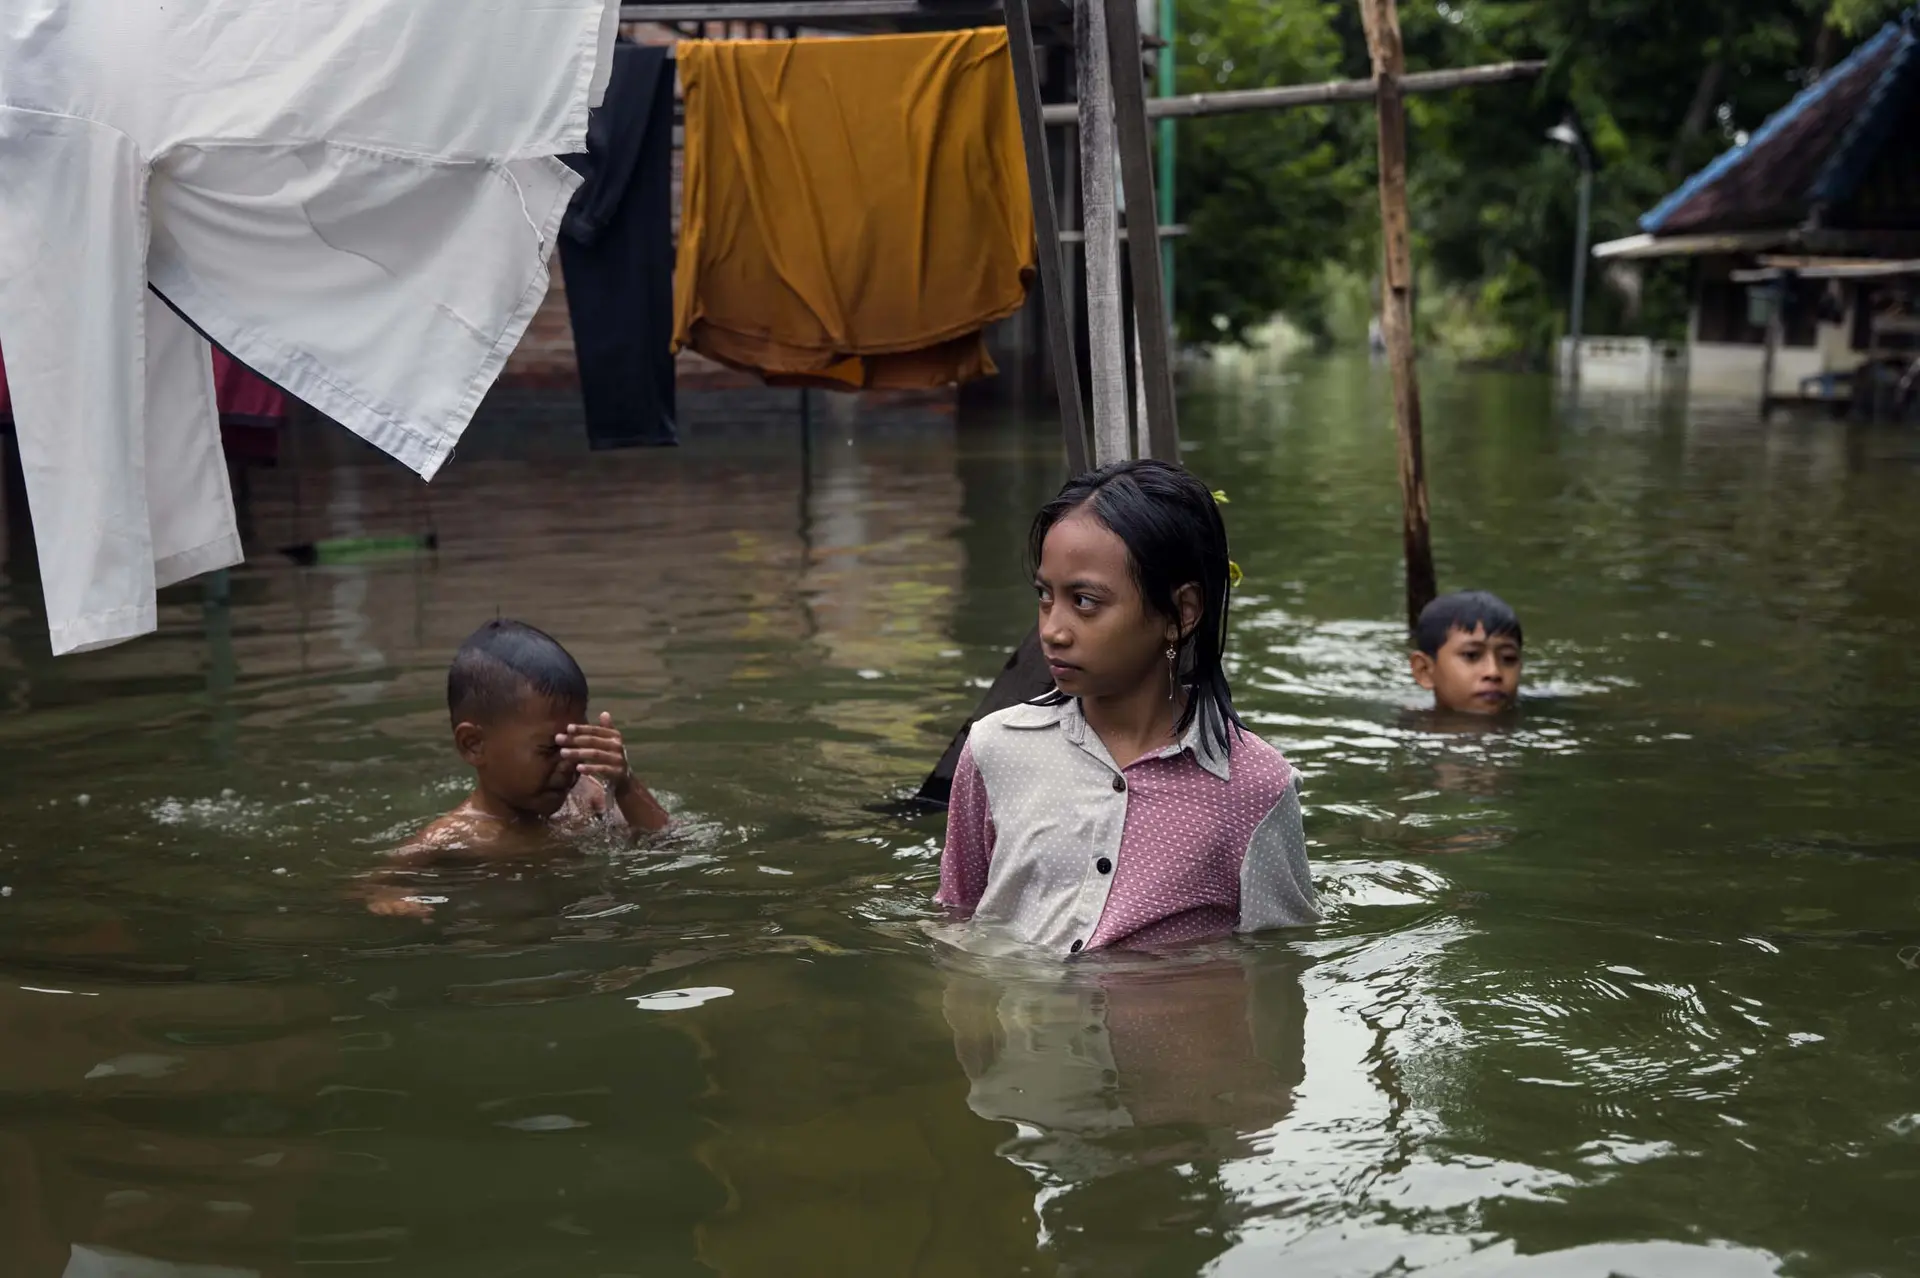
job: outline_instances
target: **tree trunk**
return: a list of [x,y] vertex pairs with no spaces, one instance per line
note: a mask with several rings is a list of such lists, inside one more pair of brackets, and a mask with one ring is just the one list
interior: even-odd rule
[[1676,182],[1686,175],[1687,158],[1692,145],[1703,134],[1715,107],[1726,68],[1724,41],[1722,49],[1703,69],[1693,97],[1673,144],[1666,167],[1668,180]]
[[1834,48],[1836,32],[1824,13],[1820,18],[1810,58],[1808,84],[1822,75],[1831,63]]
[[1702,136],[1712,118],[1726,73],[1732,47],[1744,9],[1737,3],[1722,8],[1722,27],[1712,58],[1702,70],[1693,98],[1674,141],[1667,165],[1668,179],[1676,182],[1686,175],[1688,153],[1693,143]]

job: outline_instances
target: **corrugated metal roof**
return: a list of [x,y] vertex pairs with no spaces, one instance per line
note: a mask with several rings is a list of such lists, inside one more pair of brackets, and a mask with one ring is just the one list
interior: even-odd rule
[[1693,176],[1639,220],[1644,230],[1655,235],[1729,230],[1803,221],[1814,205],[1817,189],[1850,189],[1884,149],[1920,75],[1920,59],[1913,55],[1912,14],[1889,24],[1765,122],[1743,146],[1729,150]]
[[1862,180],[1913,105],[1920,90],[1920,41],[1910,24],[1901,33],[1894,52],[1863,107],[1837,147],[1810,192],[1811,201],[1837,206],[1853,198]]

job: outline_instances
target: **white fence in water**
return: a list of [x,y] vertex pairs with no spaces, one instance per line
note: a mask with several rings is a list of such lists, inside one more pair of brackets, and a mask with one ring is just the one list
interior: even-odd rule
[[[1661,390],[1685,385],[1690,367],[1687,348],[1683,343],[1659,342],[1643,337],[1588,336],[1580,339],[1580,378],[1588,386],[1627,389]],[[1563,338],[1559,345],[1559,372],[1562,377],[1571,375],[1574,347],[1572,339]],[[1757,388],[1758,374],[1756,369],[1754,380]]]

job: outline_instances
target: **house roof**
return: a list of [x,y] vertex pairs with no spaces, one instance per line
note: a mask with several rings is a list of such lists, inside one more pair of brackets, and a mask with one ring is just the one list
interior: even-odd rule
[[1639,220],[1643,230],[1654,237],[1721,234],[1780,228],[1883,230],[1920,230],[1920,150],[1900,140],[1920,136],[1920,35],[1915,10],[1887,25],[1766,121],[1743,145],[1729,150],[1694,175]]

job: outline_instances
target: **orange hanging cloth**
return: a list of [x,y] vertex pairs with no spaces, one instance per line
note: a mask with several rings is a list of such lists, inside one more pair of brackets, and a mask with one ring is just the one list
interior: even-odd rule
[[759,372],[771,383],[841,389],[938,387],[994,374],[981,330],[1021,309],[1035,265],[1034,230],[1006,32],[999,27],[939,34],[746,42],[683,41],[676,47],[685,104],[683,205],[675,278],[675,350],[688,347],[726,364]]

